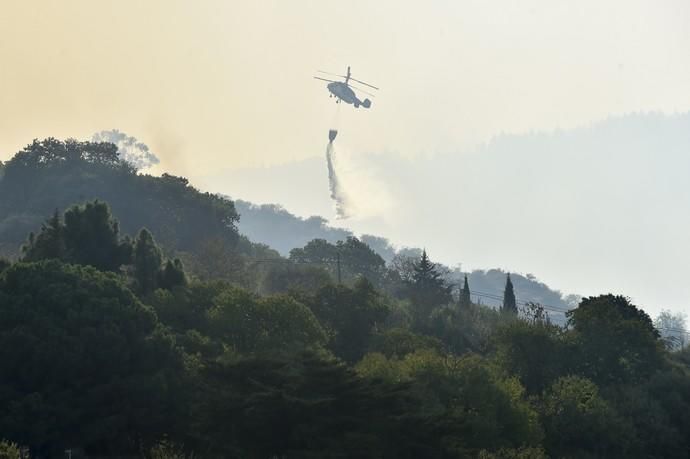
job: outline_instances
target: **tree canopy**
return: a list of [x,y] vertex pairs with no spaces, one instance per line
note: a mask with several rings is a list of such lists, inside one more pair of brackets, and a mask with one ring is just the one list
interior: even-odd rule
[[30,446],[42,454],[53,455],[73,445],[81,445],[87,450],[121,452],[136,451],[139,441],[153,443],[162,432],[173,430],[172,424],[182,419],[169,416],[175,395],[173,372],[181,371],[181,362],[169,337],[158,327],[154,312],[139,301],[116,276],[98,271],[94,268],[62,264],[55,260],[36,263],[17,263],[0,274],[0,379],[0,404],[6,408],[0,414],[0,432],[21,444]]

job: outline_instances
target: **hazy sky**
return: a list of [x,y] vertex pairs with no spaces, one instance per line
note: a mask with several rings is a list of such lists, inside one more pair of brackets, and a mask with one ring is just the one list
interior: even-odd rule
[[233,167],[284,162],[320,154],[326,131],[336,112],[322,83],[310,78],[317,68],[341,73],[350,64],[354,75],[382,88],[370,112],[342,110],[340,124],[343,138],[354,151],[393,151],[402,155],[457,150],[500,133],[575,126],[615,114],[642,110],[685,111],[690,105],[690,3],[686,1],[446,1],[424,2],[386,1],[133,1],[4,1],[0,20],[0,157],[6,158],[36,136],[87,137],[98,130],[118,128],[145,141],[163,157],[163,167],[189,175]]
[[[95,132],[116,127],[146,142],[161,159],[160,169],[200,180],[221,170],[274,165],[323,155],[327,129],[335,124],[340,130],[338,142],[354,155],[373,152],[408,158],[432,158],[435,154],[460,155],[496,135],[581,126],[615,115],[644,111],[681,112],[690,110],[690,1],[664,1],[446,1],[424,2],[386,1],[131,1],[3,1],[0,23],[0,159],[6,159],[37,136],[88,138]],[[341,73],[351,64],[354,76],[382,87],[369,112],[342,106],[338,113],[323,84],[311,78],[317,68]],[[515,268],[531,272],[530,260],[515,258],[505,262]],[[507,191],[487,182],[485,193],[497,197]],[[477,232],[475,245],[488,247],[493,241]],[[547,262],[537,274],[549,280]],[[219,191],[234,195],[232,182]],[[389,238],[404,239],[391,226]],[[269,180],[256,186],[272,189]],[[399,206],[393,194],[389,208]],[[529,249],[538,253],[546,248],[535,246]],[[433,230],[419,237],[434,238]],[[482,214],[471,217],[481,223]],[[413,207],[423,203],[405,202]]]

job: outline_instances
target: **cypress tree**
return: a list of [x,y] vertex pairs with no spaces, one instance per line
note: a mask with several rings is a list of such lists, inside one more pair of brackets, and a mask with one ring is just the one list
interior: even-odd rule
[[502,310],[504,312],[513,314],[517,315],[517,305],[512,282],[509,273],[508,273],[504,292],[504,296]]
[[459,303],[461,308],[467,308],[470,306],[471,302],[470,290],[467,276],[465,273],[464,278],[464,284],[461,290],[460,294]]

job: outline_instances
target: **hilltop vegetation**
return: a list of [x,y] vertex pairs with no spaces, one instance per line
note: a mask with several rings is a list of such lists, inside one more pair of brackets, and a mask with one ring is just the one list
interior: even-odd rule
[[[268,245],[286,257],[293,249],[306,246],[309,242],[318,239],[333,244],[354,236],[349,230],[330,226],[324,218],[313,216],[305,219],[294,215],[278,205],[254,205],[246,201],[236,200],[235,205],[241,219],[238,225],[239,231],[253,241]],[[556,309],[565,310],[575,305],[580,300],[575,296],[565,296],[559,292],[551,289],[532,275],[512,274],[517,296],[525,301],[534,301],[549,305]],[[419,258],[422,252],[421,248],[397,247],[383,237],[365,234],[357,239],[366,244],[389,265],[397,263],[406,258]],[[477,270],[467,273],[474,290],[490,294],[481,299],[482,303],[496,306],[501,303],[490,297],[502,293],[506,272],[497,269]],[[457,286],[461,284],[464,274],[457,268],[441,267],[450,283]]]
[[[332,242],[317,238],[291,250],[287,257],[237,235],[238,217],[232,201],[198,192],[178,178],[140,176],[129,166],[112,159],[109,145],[49,140],[33,144],[6,164],[0,187],[6,235],[27,225],[14,261],[0,260],[0,404],[0,456],[18,458],[18,444],[36,457],[60,457],[70,448],[74,457],[132,457],[263,458],[348,457],[405,458],[686,457],[690,451],[690,360],[688,349],[671,351],[648,315],[624,297],[606,294],[582,299],[567,315],[567,327],[556,325],[542,304],[519,302],[517,276],[503,276],[501,308],[477,304],[471,275],[456,285],[428,253],[386,260],[362,240],[351,236]],[[119,188],[119,204],[130,217],[126,225],[101,191],[114,193],[114,176],[136,191]],[[74,195],[59,183],[92,188],[88,197],[54,209],[53,203]],[[142,183],[176,198],[148,199],[148,195],[137,195]],[[55,195],[41,200],[20,177],[33,179],[37,188]],[[7,221],[7,215],[37,215],[44,212],[39,221]]]

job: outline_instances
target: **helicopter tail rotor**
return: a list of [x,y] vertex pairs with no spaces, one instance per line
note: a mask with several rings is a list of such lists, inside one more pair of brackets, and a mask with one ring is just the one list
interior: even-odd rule
[[362,106],[365,108],[370,108],[371,106],[371,101],[367,98],[362,101]]

